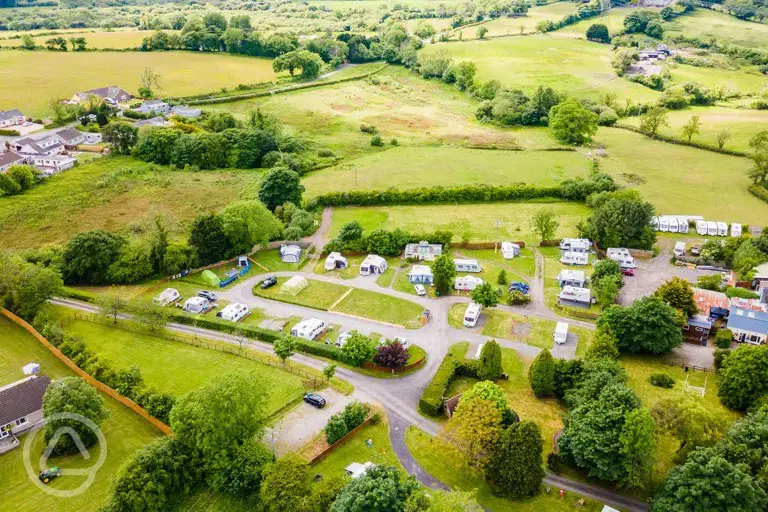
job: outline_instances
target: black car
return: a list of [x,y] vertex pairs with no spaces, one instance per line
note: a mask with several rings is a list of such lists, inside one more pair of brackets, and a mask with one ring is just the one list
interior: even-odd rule
[[206,299],[210,302],[215,302],[217,299],[217,294],[213,292],[207,291],[200,291],[199,293],[198,291],[198,296]]
[[322,396],[312,393],[306,393],[304,396],[304,402],[305,402],[315,407],[320,409],[325,407],[326,401]]
[[261,282],[261,287],[262,289],[266,289],[271,287],[277,284],[277,278],[275,277],[268,277]]

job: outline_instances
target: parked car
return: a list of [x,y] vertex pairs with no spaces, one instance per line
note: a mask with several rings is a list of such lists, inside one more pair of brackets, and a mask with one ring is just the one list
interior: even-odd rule
[[271,277],[265,278],[261,283],[261,288],[263,289],[267,289],[277,284],[277,278],[273,276]]
[[518,281],[519,282],[514,282],[510,283],[508,291],[518,291],[522,293],[527,295],[528,294],[530,290],[530,286],[526,283]]
[[701,251],[701,250],[700,246],[696,245],[692,246],[691,246],[689,250],[690,254],[694,256],[699,256]]
[[200,297],[207,299],[210,302],[215,302],[217,299],[217,294],[213,292],[207,291],[201,291],[196,294]]
[[62,470],[57,466],[53,466],[49,468],[40,472],[39,475],[39,480],[45,484],[48,484],[52,480],[56,478],[62,474]]
[[633,276],[636,274],[635,273],[634,269],[628,268],[623,268],[622,266],[621,271],[621,273],[625,276]]
[[422,296],[426,295],[426,290],[423,285],[419,284],[417,284],[414,286],[415,292],[416,290],[417,295]]
[[315,407],[320,409],[324,408],[326,404],[326,400],[321,396],[317,394],[311,393],[306,393],[304,396],[304,402],[309,404]]

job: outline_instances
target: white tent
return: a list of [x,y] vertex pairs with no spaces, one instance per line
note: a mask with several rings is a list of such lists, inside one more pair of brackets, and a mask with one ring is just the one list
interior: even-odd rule
[[309,284],[308,280],[302,276],[293,276],[281,286],[280,293],[286,293],[293,296],[297,295],[306,288]]
[[280,247],[281,261],[285,263],[298,263],[301,258],[301,247],[297,245],[284,245]]

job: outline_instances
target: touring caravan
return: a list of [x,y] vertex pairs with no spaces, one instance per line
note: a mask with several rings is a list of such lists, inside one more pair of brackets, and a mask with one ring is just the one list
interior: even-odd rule
[[190,298],[184,303],[183,310],[192,313],[201,313],[209,309],[210,305],[209,301],[202,297],[196,296]]
[[239,303],[233,303],[228,305],[220,312],[218,316],[224,320],[232,321],[233,322],[237,322],[246,316],[250,313],[250,309],[246,305]]
[[723,222],[717,222],[717,235],[720,236],[728,236],[728,227],[727,223]]
[[180,299],[180,295],[177,289],[171,288],[167,288],[156,297],[153,300],[154,303],[161,306],[165,306],[173,303]]
[[458,272],[480,272],[482,271],[480,263],[475,259],[454,259],[455,271]]
[[388,264],[386,260],[378,255],[368,254],[360,265],[360,270],[359,272],[361,276],[367,276],[373,274],[382,274],[388,269]]
[[504,259],[512,259],[515,257],[520,255],[520,245],[510,242],[501,242],[501,252]]
[[684,242],[677,242],[674,247],[674,255],[677,257],[681,257],[685,255],[686,249],[686,243]]
[[632,269],[636,268],[636,265],[634,259],[626,248],[607,248],[607,257],[614,260],[618,262],[622,268],[628,268]]
[[554,334],[554,342],[558,344],[562,344],[566,343],[567,339],[568,331],[568,324],[565,322],[558,322],[555,329]]
[[463,323],[464,327],[473,327],[476,325],[480,315],[481,306],[473,302],[468,305],[468,306],[465,312]]
[[704,236],[706,236],[708,231],[708,224],[706,221],[702,220],[698,220],[697,222],[696,220],[696,230],[697,234]]
[[568,251],[563,253],[560,259],[560,263],[571,265],[588,265],[589,256],[587,253],[583,253],[573,252]]
[[587,288],[582,288],[566,286],[559,292],[559,298],[560,300],[587,306],[588,307],[591,303],[591,290]]
[[730,237],[740,237],[742,234],[742,228],[741,224],[737,223],[732,223],[730,233],[731,233]]
[[678,219],[675,217],[669,217],[668,220],[669,228],[669,232],[673,233],[677,233],[678,231]]
[[454,288],[459,291],[469,291],[473,290],[478,286],[482,285],[484,281],[480,278],[472,276],[464,276],[460,277],[457,277],[454,282]]
[[298,323],[291,329],[290,334],[294,336],[308,340],[313,340],[323,332],[325,328],[325,324],[322,320],[316,319],[308,319]]
[[590,239],[572,238],[565,238],[561,240],[559,247],[563,251],[584,253],[589,252],[591,245]]
[[669,230],[669,221],[667,217],[659,217],[659,231],[664,232],[668,232]]
[[678,217],[678,232],[681,233],[687,234],[689,230],[689,226],[688,221],[686,218],[682,217]]
[[713,221],[707,221],[707,235],[710,236],[717,236],[718,230],[717,223]]

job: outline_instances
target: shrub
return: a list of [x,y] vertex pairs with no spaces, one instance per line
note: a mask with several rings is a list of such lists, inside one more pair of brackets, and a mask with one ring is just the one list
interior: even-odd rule
[[402,368],[407,362],[409,358],[408,350],[399,342],[395,341],[393,342],[384,344],[378,346],[376,355],[374,357],[374,363],[390,368]]
[[723,328],[717,331],[715,338],[715,342],[716,346],[720,349],[730,349],[733,339],[733,332],[729,329]]
[[326,158],[331,158],[336,156],[334,152],[331,150],[327,148],[320,148],[317,153],[319,157]]
[[377,134],[378,132],[377,128],[373,125],[371,125],[361,124],[360,129],[361,132],[371,134]]
[[443,360],[434,376],[424,391],[419,402],[419,409],[426,414],[433,416],[439,415],[443,404],[445,392],[456,374],[456,363],[454,358],[448,355]]
[[483,345],[480,357],[477,363],[477,374],[479,379],[484,380],[494,380],[499,378],[503,372],[501,348],[495,340],[490,340]]
[[0,129],[0,136],[19,136],[20,134],[21,133],[16,130],[8,129]]
[[649,382],[654,386],[668,389],[673,387],[675,382],[673,378],[669,375],[665,373],[661,372],[653,373],[649,376]]
[[715,369],[719,370],[725,366],[729,357],[731,353],[731,349],[721,349],[717,348],[713,353]]
[[329,444],[333,444],[345,436],[347,432],[346,424],[342,415],[344,413],[338,413],[331,416],[326,424],[325,431],[326,440]]
[[352,430],[363,423],[370,409],[369,405],[357,401],[353,401],[347,405],[342,413],[348,431]]
[[397,146],[398,144],[398,140],[396,138],[392,138],[394,139],[391,139],[390,144],[393,146]]
[[370,145],[376,147],[380,147],[384,146],[384,143],[380,135],[374,135],[371,140]]
[[542,397],[554,394],[554,385],[556,364],[549,350],[545,349],[537,356],[529,369],[528,376],[530,385],[536,397]]
[[520,305],[525,305],[531,303],[531,298],[527,295],[519,291],[515,290],[510,292],[507,298],[507,304],[511,306]]

